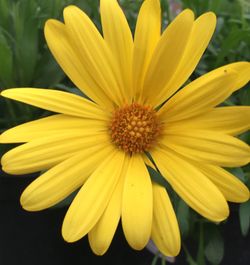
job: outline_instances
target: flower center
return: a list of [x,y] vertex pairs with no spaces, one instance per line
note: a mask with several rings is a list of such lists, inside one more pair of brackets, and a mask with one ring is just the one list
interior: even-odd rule
[[110,126],[110,131],[112,140],[119,148],[128,153],[137,153],[147,151],[151,148],[160,132],[160,124],[155,111],[149,106],[145,106],[135,103],[125,106],[116,110],[113,115]]

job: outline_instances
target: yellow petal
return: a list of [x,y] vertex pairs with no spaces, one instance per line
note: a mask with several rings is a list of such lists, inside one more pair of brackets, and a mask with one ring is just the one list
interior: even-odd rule
[[207,165],[199,163],[195,165],[217,186],[227,200],[233,202],[244,202],[248,200],[249,198],[249,191],[247,187],[236,177],[227,171],[219,167],[211,165]]
[[57,165],[43,174],[30,184],[25,190],[22,194],[21,199],[21,204],[24,209],[31,211],[36,211],[51,207],[68,196],[71,193],[81,186],[84,182],[94,170],[97,164],[101,163],[105,158],[111,151],[110,146],[100,145],[87,148],[70,158]]
[[223,67],[227,67],[235,71],[239,74],[237,79],[237,83],[233,89],[233,91],[235,91],[239,89],[245,85],[250,81],[250,63],[248,62],[235,62],[237,63],[232,63]]
[[72,43],[72,46],[79,51],[78,55],[85,66],[87,70],[98,83],[105,93],[112,101],[118,105],[122,100],[117,78],[115,74],[115,69],[114,60],[113,56],[106,43],[88,16],[80,9],[75,6],[69,6],[64,9],[64,17],[66,28]]
[[152,235],[152,239],[161,253],[162,253],[166,256],[174,256],[178,255],[181,246],[180,239],[180,234],[178,225],[174,210],[168,195],[165,189],[161,186],[155,183],[153,185],[153,214]]
[[216,131],[220,133],[228,134],[233,135],[237,135],[242,133],[250,129],[250,106],[234,106],[232,107],[221,107],[215,108],[209,111],[198,116],[192,117],[189,119],[179,121],[170,123],[167,124],[166,129],[168,131],[177,131],[175,130],[183,131],[187,129],[191,129]]
[[159,169],[162,174],[171,185],[181,198],[192,208],[200,214],[208,219],[216,222],[220,222],[228,217],[229,211],[227,203],[223,195],[213,183],[203,174],[194,166],[189,163],[172,152],[166,150],[158,149],[152,152],[153,158]]
[[124,165],[123,167],[122,174],[109,202],[103,214],[97,223],[93,228],[88,234],[88,237],[91,248],[95,254],[99,255],[103,255],[108,249],[110,245],[114,235],[120,219],[121,214],[122,196],[124,185],[124,179],[127,169],[128,161],[128,157],[125,157]]
[[156,47],[147,71],[146,73],[143,90],[143,94],[144,98],[147,103],[151,104],[151,100],[164,88],[166,84],[170,79],[176,70],[183,54],[185,49],[186,43],[189,37],[192,28],[194,17],[192,10],[185,10],[170,24],[164,32]]
[[144,77],[153,53],[156,46],[160,38],[161,30],[161,10],[159,0],[145,0],[142,5],[138,16],[137,21],[134,40],[133,67],[133,83],[134,95],[137,101],[138,101],[141,93]]
[[166,122],[180,120],[192,117],[206,112],[223,101],[232,94],[232,90],[236,83],[238,76],[236,72],[230,69],[226,70],[220,68],[206,74],[197,79],[189,84],[181,90],[174,95],[163,107],[160,111],[160,114]]
[[92,135],[86,134],[84,130],[76,131],[73,130],[66,133],[63,133],[42,138],[35,140],[17,147],[9,151],[3,156],[1,160],[2,166],[4,171],[11,174],[23,174],[35,172],[43,170],[48,169],[66,159],[85,148],[103,143],[109,143],[109,136],[105,133],[100,133]]
[[161,93],[156,93],[153,99],[152,104],[155,106],[159,105],[173,95],[189,77],[192,73],[197,65],[202,55],[207,47],[210,40],[214,31],[216,24],[216,18],[213,12],[209,12],[204,14],[197,18],[193,24],[192,30],[188,39],[185,46],[185,50],[181,58],[178,63],[178,66],[172,76],[168,81],[160,92]]
[[244,165],[250,162],[250,147],[246,144],[240,140],[234,137],[227,135],[215,132],[209,131],[201,131],[195,130],[191,131],[185,130],[187,131],[172,133],[174,134],[168,134],[161,140],[161,144],[193,160],[200,161],[200,162],[209,163],[220,166],[231,167],[236,167]]
[[34,121],[28,122],[12,128],[6,131],[0,135],[0,143],[17,143],[26,142],[40,138],[67,132],[68,131],[72,131],[72,129],[82,130],[86,133],[88,132],[90,135],[94,133],[106,130],[106,121],[97,120],[91,119],[87,119],[65,115],[63,114],[53,115],[48,117],[39,119]]
[[92,229],[99,219],[107,206],[110,199],[117,183],[120,177],[124,162],[125,153],[113,149],[113,151],[97,168],[94,172],[88,179],[76,196],[68,210],[63,223],[62,230],[62,234],[64,238],[67,242],[73,242],[78,240],[84,236]]
[[116,0],[100,0],[100,9],[102,25],[103,32],[104,38],[111,51],[113,55],[119,70],[118,74],[120,79],[122,79],[121,87],[123,94],[123,98],[131,101],[131,82],[132,74],[131,69],[132,65],[132,61],[133,41],[131,32],[128,23],[124,14],[122,10]]
[[84,47],[79,48],[75,45],[74,40],[70,35],[64,24],[58,21],[50,19],[46,22],[45,27],[45,37],[50,50],[57,61],[63,70],[68,76],[75,85],[89,97],[94,101],[104,108],[112,108],[112,102],[103,89],[99,76],[95,75],[97,73],[89,71],[88,67],[85,63],[85,57],[83,58],[82,54]]
[[143,159],[140,155],[133,155],[129,162],[127,173],[125,180],[122,202],[122,225],[126,239],[131,247],[137,250],[143,249],[147,243],[150,237],[151,232],[152,218],[152,186],[149,174],[145,165]]
[[5,97],[44,109],[51,111],[69,115],[100,120],[101,119],[106,119],[107,114],[103,111],[97,105],[90,101],[82,97],[70,93],[54,90],[49,89],[29,88],[14,88],[2,91],[1,95]]

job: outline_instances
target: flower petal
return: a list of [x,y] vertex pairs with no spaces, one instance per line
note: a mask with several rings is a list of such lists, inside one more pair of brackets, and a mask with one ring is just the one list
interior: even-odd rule
[[165,146],[193,160],[200,161],[200,162],[209,163],[220,166],[231,167],[236,167],[244,165],[250,162],[250,147],[246,144],[240,140],[234,137],[227,135],[215,132],[209,131],[187,130],[182,132],[179,131],[175,133],[168,134],[162,139],[160,143]]
[[172,131],[176,130],[183,131],[187,129],[205,130],[216,131],[220,133],[228,134],[233,135],[237,135],[242,133],[250,129],[250,106],[234,106],[230,107],[218,107],[211,110],[198,116],[192,117],[190,119],[182,120],[176,122],[168,123],[167,127],[167,131]]
[[161,108],[160,113],[162,117],[166,122],[180,120],[189,118],[206,112],[223,101],[232,94],[233,89],[236,85],[238,76],[235,71],[229,69],[219,68],[206,74],[197,79],[189,84],[177,93]]
[[92,72],[86,67],[88,66],[85,62],[87,59],[81,55],[84,47],[80,48],[76,47],[74,40],[70,35],[64,24],[56,20],[51,19],[46,22],[45,27],[45,37],[50,50],[57,61],[63,70],[71,80],[80,90],[94,101],[104,108],[112,108],[113,104],[111,100],[106,94],[102,85],[99,75],[95,75],[97,72]]
[[239,75],[237,79],[237,83],[233,89],[233,91],[235,91],[246,85],[250,80],[250,63],[248,62],[235,62],[237,63],[232,63],[224,67],[232,68],[231,69],[235,71],[239,74]]
[[151,100],[158,94],[159,94],[166,84],[170,79],[176,70],[184,52],[187,41],[191,32],[194,19],[193,11],[189,10],[185,10],[167,27],[157,45],[154,52],[145,77],[143,88],[143,96],[145,101],[149,104],[151,104]]
[[165,149],[157,149],[152,152],[152,156],[156,164],[162,174],[171,185],[174,189],[185,202],[196,211],[208,219],[217,222],[219,222],[227,218],[229,214],[229,211],[227,203],[223,195],[213,183],[202,173],[195,167],[169,150]]
[[142,5],[137,19],[134,41],[133,66],[132,71],[134,80],[133,81],[134,96],[138,102],[140,96],[145,75],[150,61],[155,48],[160,38],[161,30],[161,9],[159,0],[145,0]]
[[1,160],[2,165],[5,172],[12,174],[23,174],[35,172],[51,168],[53,166],[70,157],[83,149],[91,146],[109,142],[109,137],[106,133],[86,134],[84,130],[76,131],[73,130],[69,132],[37,139],[28,143],[24,144],[13,149],[4,154]]
[[88,234],[88,237],[91,248],[96,255],[102,255],[106,252],[110,245],[118,225],[120,219],[121,213],[122,200],[122,196],[124,185],[124,181],[127,169],[128,162],[128,158],[126,155],[125,159],[122,174],[109,202],[103,214],[97,223],[93,228]]
[[197,65],[202,55],[207,47],[210,40],[214,31],[216,24],[216,17],[213,12],[209,12],[204,14],[197,18],[193,24],[192,30],[188,39],[185,45],[185,50],[181,58],[178,63],[178,66],[170,79],[166,83],[162,90],[155,94],[152,104],[155,106],[158,106],[174,94],[189,77],[192,73]]
[[142,249],[147,243],[150,237],[151,232],[152,218],[152,206],[153,202],[152,197],[152,186],[149,174],[145,165],[143,159],[140,155],[133,155],[129,162],[127,173],[125,180],[122,203],[122,224],[125,236],[130,246],[135,249],[138,250]]
[[121,92],[119,88],[119,84],[117,80],[117,76],[115,74],[115,67],[114,58],[111,52],[108,48],[108,46],[88,16],[80,9],[75,6],[69,6],[64,9],[64,18],[67,31],[75,49],[77,49],[81,52],[78,55],[85,66],[98,83],[108,97],[117,105],[121,104],[122,100]]
[[28,142],[36,139],[67,132],[68,131],[72,131],[73,129],[82,130],[86,133],[88,132],[90,135],[97,132],[106,131],[106,121],[97,120],[91,119],[87,119],[65,115],[63,114],[53,115],[48,117],[25,123],[12,128],[6,131],[0,135],[0,143],[15,143]]
[[29,88],[14,88],[2,91],[1,95],[8,98],[41,108],[51,111],[69,115],[100,120],[107,119],[107,114],[103,111],[97,105],[92,102],[81,97],[70,93],[54,90],[49,89]]
[[63,223],[62,230],[62,234],[64,238],[67,242],[73,242],[78,240],[84,236],[92,229],[99,219],[107,206],[116,185],[120,177],[122,170],[125,156],[124,152],[117,151],[116,149],[113,149],[113,152],[100,164],[96,170],[88,179],[76,196],[68,210]]
[[21,204],[23,208],[29,211],[36,211],[45,209],[50,207],[54,205],[65,198],[74,191],[81,186],[84,182],[94,170],[99,163],[104,160],[107,155],[111,152],[111,148],[106,145],[100,145],[87,148],[70,158],[57,165],[43,174],[30,184],[25,190],[22,194],[21,199]]
[[180,239],[180,233],[175,213],[168,195],[165,189],[161,186],[153,182],[153,215],[152,234],[152,238],[157,247],[160,251],[162,253],[166,256],[174,256],[178,255],[181,246]]
[[132,61],[133,41],[131,32],[128,23],[124,14],[122,10],[116,0],[100,0],[100,9],[102,25],[103,33],[105,41],[108,45],[113,55],[118,67],[119,71],[119,77],[122,81],[121,87],[123,94],[124,99],[131,100],[131,84],[132,74],[131,69],[132,65]]
[[216,166],[203,164],[199,163],[194,165],[199,169],[217,186],[227,200],[233,202],[244,202],[248,200],[249,198],[249,191],[247,187],[236,177],[227,171],[221,168]]

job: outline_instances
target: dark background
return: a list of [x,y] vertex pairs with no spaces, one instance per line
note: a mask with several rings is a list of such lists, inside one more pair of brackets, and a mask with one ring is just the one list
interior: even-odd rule
[[[134,265],[150,265],[154,256],[147,250],[139,251],[135,251],[130,248],[125,240],[120,227],[117,232],[109,250],[104,256],[100,257],[94,255],[88,245],[87,237],[73,244],[69,244],[63,241],[60,230],[67,208],[56,208],[39,212],[27,212],[22,209],[19,204],[19,198],[23,190],[33,179],[29,177],[19,177],[7,176],[2,173],[0,179],[0,265],[78,265],[82,264],[119,265],[127,264]],[[222,225],[223,236],[225,239],[225,254],[222,265],[246,265],[250,264],[250,237],[243,238],[240,233],[240,229],[238,221],[237,212],[232,212],[228,221]],[[182,251],[176,262],[175,265],[186,265],[185,257]],[[188,245],[192,247],[192,242],[185,242]]]

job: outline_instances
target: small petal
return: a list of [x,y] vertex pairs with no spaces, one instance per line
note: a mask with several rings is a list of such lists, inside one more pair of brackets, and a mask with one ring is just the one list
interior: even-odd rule
[[155,183],[153,185],[153,215],[152,234],[152,238],[158,249],[166,256],[175,256],[179,253],[181,245],[180,233],[175,213],[168,195],[165,189],[161,186]]

